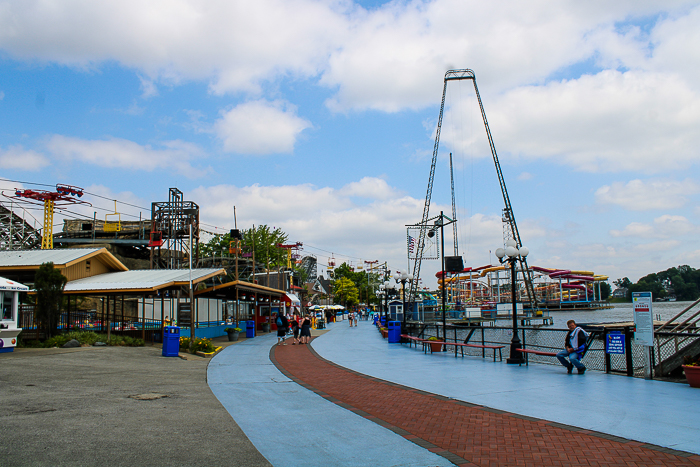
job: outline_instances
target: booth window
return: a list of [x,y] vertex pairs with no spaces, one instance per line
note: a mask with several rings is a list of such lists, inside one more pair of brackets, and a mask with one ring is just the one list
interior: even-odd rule
[[0,309],[2,312],[2,320],[13,320],[12,313],[12,294],[5,294],[4,292],[0,292]]

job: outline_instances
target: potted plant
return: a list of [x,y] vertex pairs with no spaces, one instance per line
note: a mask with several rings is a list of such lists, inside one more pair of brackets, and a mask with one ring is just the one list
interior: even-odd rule
[[684,356],[684,363],[682,366],[686,376],[687,381],[691,387],[700,388],[700,357]]
[[388,328],[382,327],[380,327],[380,331],[383,337],[384,338],[388,338]]
[[223,331],[227,332],[228,336],[228,341],[238,341],[239,337],[239,333],[243,330],[242,329],[237,327],[235,328],[228,327]]
[[428,340],[431,347],[431,352],[440,352],[442,351],[444,342],[439,340],[436,336],[432,336],[427,339]]

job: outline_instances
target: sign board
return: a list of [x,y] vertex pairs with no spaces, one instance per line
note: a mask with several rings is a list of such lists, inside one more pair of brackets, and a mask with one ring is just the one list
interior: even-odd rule
[[654,329],[653,325],[652,304],[652,296],[651,292],[633,292],[633,305],[635,332],[634,338],[635,343],[647,346],[653,346],[653,335]]
[[[497,307],[497,316],[511,316],[512,314],[513,307],[512,303],[498,303],[496,309]],[[524,313],[523,308],[523,303],[518,302],[516,305],[516,312],[519,316]]]
[[625,354],[625,335],[620,331],[611,331],[607,336],[606,347],[605,351],[609,354]]
[[192,319],[191,306],[191,302],[178,302],[178,317],[177,322],[179,326],[184,327],[191,327]]

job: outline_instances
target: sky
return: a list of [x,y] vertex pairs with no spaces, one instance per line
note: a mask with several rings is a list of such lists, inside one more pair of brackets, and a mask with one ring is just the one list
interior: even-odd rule
[[[238,229],[265,224],[280,228],[318,259],[321,273],[330,258],[360,266],[366,261],[388,262],[390,269],[408,269],[406,226],[422,221],[446,70],[473,69],[523,244],[530,249],[529,265],[586,271],[635,281],[647,274],[684,264],[699,268],[700,197],[700,1],[479,1],[221,0],[100,1],[0,0],[0,189],[10,198],[16,189],[50,189],[59,183],[83,187],[87,203],[56,214],[56,232],[64,216],[103,217],[116,209],[126,221],[149,217],[151,202],[167,201],[169,188],[176,187],[199,206],[204,238],[234,228],[234,205]],[[503,199],[471,80],[448,83],[429,215],[452,213],[449,156],[452,152],[459,251],[466,266],[478,267],[498,262],[492,253],[503,244]],[[424,286],[435,287],[439,261],[425,260],[420,271]],[[454,255],[452,231],[447,228],[446,254]],[[41,225],[41,211],[29,211]]]

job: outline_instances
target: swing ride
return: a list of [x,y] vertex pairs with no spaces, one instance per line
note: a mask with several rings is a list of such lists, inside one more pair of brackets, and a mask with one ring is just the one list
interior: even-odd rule
[[[492,309],[495,318],[498,303],[512,303],[511,293],[506,284],[511,284],[510,271],[502,266],[490,264],[475,268],[467,267],[462,270],[457,233],[457,215],[452,152],[449,156],[452,211],[452,219],[441,213],[439,216],[431,215],[430,211],[448,83],[471,80],[498,180],[503,203],[502,215],[503,231],[503,243],[514,242],[517,248],[522,247],[522,241],[484,108],[473,71],[469,69],[448,70],[444,76],[442,97],[424,207],[421,221],[413,225],[407,225],[407,249],[409,262],[413,261],[413,278],[408,289],[408,303],[425,304],[425,296],[419,289],[421,267],[423,259],[451,259],[460,265],[457,270],[445,264],[437,274],[439,288],[445,291],[446,301],[453,312],[452,318],[468,317],[489,317]],[[526,257],[518,257],[515,273],[518,283],[517,299],[525,304],[523,314],[527,316],[539,316],[554,308],[576,308],[578,303],[586,304],[586,308],[595,308],[601,299],[600,284],[608,278],[588,271],[571,271],[528,266]],[[451,222],[453,229],[453,256],[449,257],[444,249],[445,239],[439,239],[442,232]],[[508,314],[512,314],[512,307],[501,307]]]

